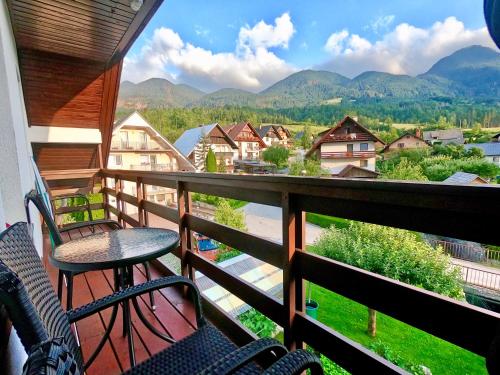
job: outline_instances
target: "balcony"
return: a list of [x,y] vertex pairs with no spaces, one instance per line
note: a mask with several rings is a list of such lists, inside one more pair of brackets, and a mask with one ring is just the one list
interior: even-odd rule
[[373,136],[370,135],[365,133],[349,133],[345,134],[331,134],[329,137],[330,140],[335,141],[364,141],[373,140]]
[[364,159],[373,158],[377,155],[375,151],[346,151],[344,152],[321,152],[321,159],[333,159],[356,158],[362,158]]
[[159,164],[147,163],[149,164],[144,164],[130,165],[130,169],[132,170],[147,171],[164,171],[162,172],[171,171],[175,170],[173,164],[169,163],[165,164]]
[[[310,345],[352,373],[403,373],[401,369],[359,344],[305,314],[305,296],[304,283],[308,281],[483,357],[487,356],[500,322],[500,314],[447,298],[431,292],[307,252],[305,244],[305,212],[310,212],[495,245],[500,245],[497,229],[500,206],[500,188],[493,186],[454,186],[432,183],[389,182],[273,176],[248,176],[202,173],[166,173],[147,171],[99,170],[95,176],[101,180],[104,203],[100,205],[108,215],[115,217],[126,227],[156,225],[162,221],[177,224],[181,235],[181,246],[175,254],[180,260],[182,274],[195,280],[195,269],[284,328],[284,343],[291,348]],[[284,240],[279,243],[222,225],[195,215],[191,207],[190,197],[193,192],[213,195],[280,207],[284,224],[279,229]],[[195,252],[191,242],[191,232],[197,232],[242,251],[283,271],[282,299],[271,295]],[[241,344],[253,339],[253,335],[208,298],[204,297],[204,309],[208,317],[234,341]],[[179,203],[177,208],[168,207],[146,200],[143,193],[146,184],[176,189]],[[137,195],[133,196],[120,190],[121,181],[136,182]],[[159,260],[155,265],[157,274],[169,274],[175,272]],[[137,216],[127,215],[122,208],[125,203],[136,206],[138,210]],[[113,189],[106,186],[106,180],[118,181]],[[106,203],[111,197],[116,198],[116,208]],[[74,176],[72,171],[67,171],[67,182]]]
[[151,142],[111,142],[111,150],[118,151],[161,151],[162,149],[157,143]]

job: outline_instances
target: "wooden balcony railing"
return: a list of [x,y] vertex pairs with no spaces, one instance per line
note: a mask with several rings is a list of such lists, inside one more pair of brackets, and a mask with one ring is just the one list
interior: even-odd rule
[[375,151],[344,151],[342,152],[321,152],[321,159],[329,159],[350,158],[372,158],[376,156],[376,155]]
[[[327,356],[351,373],[403,373],[404,371],[366,348],[306,315],[304,305],[304,279],[309,281],[482,356],[486,356],[500,326],[500,314],[461,302],[317,255],[305,252],[305,212],[312,212],[500,246],[497,230],[500,207],[500,187],[488,186],[452,186],[443,184],[308,178],[302,177],[250,176],[197,173],[169,173],[114,170],[101,170],[104,197],[116,196],[117,207],[104,203],[105,208],[128,226],[147,226],[150,213],[179,224],[182,245],[175,254],[180,257],[182,274],[194,279],[194,269],[199,271],[283,327],[285,344],[290,348],[299,347],[306,343]],[[282,207],[282,245],[196,216],[191,211],[190,192],[197,192]],[[283,301],[279,300],[192,251],[190,231],[195,231],[247,253],[263,261],[283,269]],[[235,341],[242,344],[255,337],[209,300],[203,299],[206,315]],[[178,209],[162,206],[145,199],[147,184],[177,189]],[[136,182],[138,196],[132,196],[121,191],[122,181]],[[138,220],[128,216],[121,209],[124,202],[138,207]],[[114,189],[106,187],[106,178],[114,179]]]

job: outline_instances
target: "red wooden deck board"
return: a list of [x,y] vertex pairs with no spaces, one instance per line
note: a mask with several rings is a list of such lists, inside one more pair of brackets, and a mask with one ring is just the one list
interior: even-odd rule
[[[146,317],[158,330],[168,333],[176,339],[180,339],[193,332],[195,326],[194,309],[190,301],[184,299],[178,288],[169,288],[155,293],[157,310],[153,312],[150,307],[149,295],[145,295],[138,299],[139,304]],[[87,370],[87,374],[118,374],[130,367],[127,339],[122,336],[122,311],[120,307],[115,324],[110,337],[91,367]],[[113,281],[112,270],[89,272],[75,276],[74,281],[73,306],[77,306],[85,304],[111,293]],[[75,326],[85,359],[92,353],[103,333],[111,315],[111,309],[107,309],[100,314],[84,319]],[[136,359],[138,363],[146,359],[170,345],[147,330],[133,311],[132,316]],[[44,242],[44,264],[48,271],[51,282],[57,288],[57,269],[50,265],[48,261],[48,256],[51,250],[50,239],[45,235]],[[63,233],[63,240],[66,241],[93,234],[88,228],[82,228]],[[137,284],[146,280],[143,265],[134,267],[134,279]],[[102,226],[96,226],[95,232],[107,231],[109,228]],[[153,278],[162,276],[152,268]],[[65,299],[66,289],[63,293],[63,305],[65,308]]]

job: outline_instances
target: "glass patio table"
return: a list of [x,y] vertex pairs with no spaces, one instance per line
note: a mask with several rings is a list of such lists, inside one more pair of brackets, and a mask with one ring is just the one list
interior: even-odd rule
[[[171,230],[156,228],[132,228],[130,229],[122,229],[94,234],[73,240],[56,247],[49,258],[49,263],[63,271],[76,273],[112,269],[114,274],[114,282],[115,292],[134,285],[133,274],[133,265],[146,262],[162,256],[176,249],[179,244],[179,234]],[[129,301],[122,304],[123,312],[123,335],[128,336],[129,352],[131,364],[135,365],[134,345],[132,333],[131,316]],[[148,322],[140,308],[136,298],[131,298],[132,305],[141,321],[151,332],[165,340],[171,342],[175,341],[169,336],[157,330],[152,324]],[[109,336],[117,315],[118,306],[114,306],[112,314],[107,329],[101,340],[102,346]]]

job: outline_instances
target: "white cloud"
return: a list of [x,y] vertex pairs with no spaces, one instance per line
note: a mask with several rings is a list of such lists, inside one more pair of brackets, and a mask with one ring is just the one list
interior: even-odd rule
[[144,46],[139,55],[128,57],[124,60],[123,79],[136,82],[153,77],[161,77],[180,82],[184,82],[209,91],[224,87],[231,87],[257,91],[292,73],[296,70],[270,50],[270,48],[286,48],[295,30],[289,14],[285,13],[275,19],[274,26],[261,21],[252,27],[246,25],[240,29],[235,51],[218,53],[184,42],[180,36],[171,29],[162,27],[155,30],[152,39]]
[[395,15],[385,15],[377,18],[370,23],[366,28],[370,28],[375,34],[379,34],[381,32],[386,31],[393,22],[395,18]]
[[476,44],[492,47],[494,46],[488,33],[486,27],[477,29],[466,29],[463,23],[454,17],[448,17],[444,21],[435,23],[427,29],[415,27],[406,23],[399,24],[391,31],[387,33],[379,40],[372,43],[357,34],[350,34],[348,30],[332,33],[326,42],[324,47],[332,56],[330,60],[319,67],[333,71],[352,77],[366,71],[373,70],[399,74],[417,75],[426,71],[439,59],[448,55],[461,48]]

